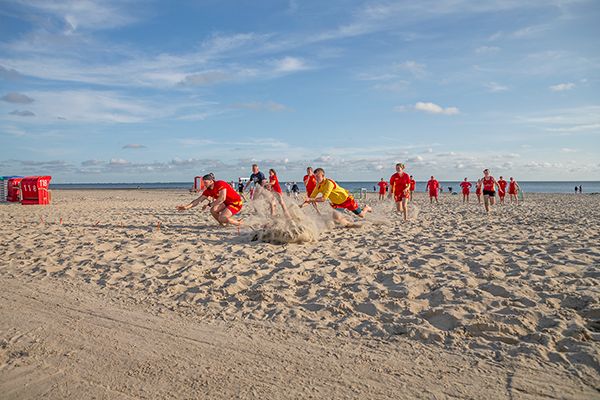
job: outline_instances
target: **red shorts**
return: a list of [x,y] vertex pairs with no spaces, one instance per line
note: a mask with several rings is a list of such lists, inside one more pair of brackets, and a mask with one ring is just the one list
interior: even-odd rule
[[429,197],[436,197],[437,199],[438,195],[438,191],[432,192],[431,190],[429,193]]
[[227,209],[234,215],[240,212],[242,208],[243,203],[241,201],[235,203],[225,204]]
[[464,195],[469,195],[470,193],[470,191],[468,190],[463,190],[462,193]]
[[517,195],[517,192],[515,191],[509,191],[509,194],[512,195]]
[[499,191],[498,193],[500,198],[501,198],[505,197],[506,193],[505,191]]
[[348,196],[348,197],[343,203],[339,204],[331,204],[331,206],[335,209],[346,209],[350,211],[354,211],[358,209],[360,205],[358,205],[353,197],[354,196]]
[[410,198],[410,194],[405,192],[401,192],[401,193],[394,194],[394,196],[395,202],[399,202],[403,200],[404,199],[408,199]]
[[381,195],[383,195],[387,192],[384,190],[380,190],[379,193]]

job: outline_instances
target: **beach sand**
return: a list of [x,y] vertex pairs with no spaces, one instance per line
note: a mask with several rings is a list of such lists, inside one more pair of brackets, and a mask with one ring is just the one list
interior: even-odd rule
[[408,223],[392,212],[393,204],[368,198],[375,211],[350,229],[332,227],[330,206],[320,206],[327,216],[321,219],[309,208],[294,211],[305,240],[315,241],[280,245],[253,240],[276,237],[289,226],[281,220],[269,225],[265,204],[247,205],[241,215],[248,224],[240,229],[220,226],[198,208],[180,213],[174,207],[194,198],[184,191],[53,191],[53,204],[45,207],[1,205],[0,296],[0,391],[4,398],[340,398],[600,398],[600,195],[529,195],[521,206],[500,205],[487,217],[476,201],[464,206],[459,196],[442,195],[438,205],[430,205],[424,194],[417,194]]

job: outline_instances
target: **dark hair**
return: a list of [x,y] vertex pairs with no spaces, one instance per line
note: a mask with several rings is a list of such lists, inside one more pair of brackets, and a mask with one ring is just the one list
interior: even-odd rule
[[271,168],[270,170],[269,168],[269,172],[270,172],[274,173],[272,174],[276,176],[277,174],[275,170]]
[[314,170],[315,175],[316,174],[318,173],[322,173],[324,174],[325,172],[323,168],[318,168]]
[[215,179],[215,177],[213,173],[210,173],[205,175],[201,178],[206,181],[206,180],[210,180],[214,181]]
[[256,164],[252,164],[252,167],[257,167],[258,169],[258,165]]

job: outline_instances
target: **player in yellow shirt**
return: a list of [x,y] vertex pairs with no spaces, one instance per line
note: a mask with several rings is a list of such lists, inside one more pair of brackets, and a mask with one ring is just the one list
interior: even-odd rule
[[371,207],[367,205],[361,208],[356,202],[353,196],[346,190],[340,186],[333,180],[325,177],[325,171],[321,168],[317,168],[314,172],[317,181],[317,185],[309,196],[305,201],[302,206],[324,202],[328,200],[335,211],[333,215],[335,221],[347,225],[351,223],[341,215],[346,209],[361,218],[365,217],[366,213],[371,212]]

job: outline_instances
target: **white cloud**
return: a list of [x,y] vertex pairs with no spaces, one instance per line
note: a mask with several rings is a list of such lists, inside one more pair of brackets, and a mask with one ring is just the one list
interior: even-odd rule
[[502,85],[495,82],[489,82],[483,85],[489,90],[487,91],[489,91],[493,93],[499,92],[506,91],[509,89],[507,86]]
[[568,148],[564,147],[566,148],[561,148],[561,152],[568,153],[574,153],[578,151],[576,149]]
[[576,84],[568,82],[570,83],[562,83],[550,86],[549,89],[556,92],[559,91],[565,91],[573,89],[576,86],[574,85]]
[[146,146],[141,144],[135,143],[131,143],[133,144],[127,144],[122,147],[124,149],[142,149],[148,147]]
[[494,46],[481,46],[477,48],[476,47],[475,52],[478,54],[491,54],[496,53],[500,51],[500,47]]
[[114,158],[110,160],[108,164],[110,166],[122,166],[130,164],[130,162],[124,159],[118,158]]
[[418,63],[415,61],[410,60],[395,65],[395,69],[400,70],[404,70],[410,72],[413,76],[418,77],[423,77],[426,73],[426,65]]
[[294,72],[300,71],[308,69],[308,67],[304,60],[294,57],[289,57],[289,56],[281,59],[275,60],[273,63],[275,72],[281,72],[285,73]]
[[233,104],[232,107],[233,108],[251,110],[260,111],[264,111],[279,112],[289,110],[285,105],[271,101],[267,102],[259,102],[239,103]]
[[414,106],[415,110],[433,114],[454,115],[459,114],[459,109],[455,107],[450,107],[444,108],[434,103],[430,102],[417,102]]

